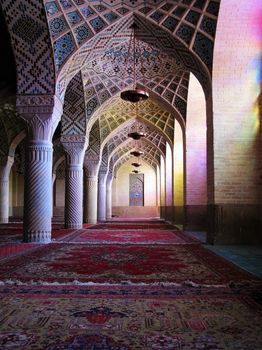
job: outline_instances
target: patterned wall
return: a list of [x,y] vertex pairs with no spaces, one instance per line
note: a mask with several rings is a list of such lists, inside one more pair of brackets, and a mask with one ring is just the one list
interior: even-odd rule
[[53,61],[53,55],[49,32],[46,21],[46,16],[43,2],[38,0],[0,0],[10,34],[17,65],[17,92],[20,94],[53,94],[55,90],[55,71]]
[[82,76],[81,72],[80,72],[72,78],[68,86],[66,91],[64,103],[63,113],[61,121],[62,123],[62,135],[86,135],[86,125],[85,104],[85,100]]
[[89,144],[85,154],[85,160],[97,160],[97,162],[100,158],[100,133],[99,120],[97,120],[94,124],[90,132],[89,137]]

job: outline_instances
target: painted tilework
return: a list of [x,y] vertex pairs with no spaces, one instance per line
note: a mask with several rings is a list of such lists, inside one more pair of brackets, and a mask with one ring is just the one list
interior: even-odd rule
[[90,24],[96,33],[100,31],[104,28],[106,24],[105,23],[102,19],[103,18],[97,17],[95,18],[90,20]]
[[65,10],[69,9],[73,7],[73,3],[69,0],[59,0],[59,2],[64,10]]
[[67,12],[67,17],[70,24],[73,25],[78,24],[82,20],[80,15],[77,11],[73,11],[68,13]]
[[10,0],[2,0],[1,5],[10,34],[17,66],[17,93],[22,94],[52,94],[55,89],[55,75],[53,61],[53,56],[49,33],[47,26],[44,5],[41,1],[26,0],[22,1],[18,0],[8,1]]
[[180,25],[180,26],[176,32],[176,35],[184,41],[185,43],[190,44],[191,41],[194,33],[194,29],[192,27],[182,24],[184,25]]
[[60,33],[64,32],[68,27],[67,23],[62,15],[60,16],[55,18],[51,20],[50,21],[49,23],[51,34],[53,38],[57,37]]
[[53,15],[60,11],[55,1],[51,1],[51,2],[46,3],[46,10],[48,15]]
[[84,24],[74,29],[74,33],[77,40],[77,42],[79,46],[85,41],[94,35],[93,34],[92,30],[87,26],[89,25],[85,24]]
[[69,33],[67,34],[66,34],[57,40],[54,44],[54,48],[55,64],[58,71],[59,69],[70,55],[74,50],[75,48],[74,42],[71,34]]
[[213,53],[213,42],[205,37],[203,34],[199,33],[197,33],[193,48],[194,51],[198,54],[201,59],[205,61],[206,65],[211,69],[212,65]]
[[105,14],[104,15],[105,19],[109,22],[112,23],[118,19],[119,17],[116,13],[112,12],[110,12]]
[[85,18],[87,18],[93,15],[94,13],[94,11],[89,7],[83,7],[85,8],[81,8],[80,10],[82,14]]
[[179,22],[174,18],[170,16],[168,17],[163,21],[162,25],[168,29],[169,31],[174,32],[174,31],[177,26]]
[[200,28],[208,34],[213,37],[215,37],[216,27],[216,21],[210,17],[204,16],[203,20],[202,20]]
[[62,135],[86,135],[86,125],[85,104],[84,91],[81,72],[79,72],[71,81],[66,91],[64,104],[63,115],[61,120],[62,124]]

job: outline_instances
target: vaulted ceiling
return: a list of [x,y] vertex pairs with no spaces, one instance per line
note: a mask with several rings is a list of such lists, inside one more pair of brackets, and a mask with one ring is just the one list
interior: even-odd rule
[[[100,157],[104,165],[111,162],[120,164],[129,157],[130,150],[138,145],[127,139],[127,133],[132,129],[142,129],[147,136],[139,145],[144,150],[147,161],[155,165],[159,163],[160,154],[164,155],[167,141],[172,147],[174,136],[174,127],[176,118],[184,131],[186,117],[189,73],[193,72],[201,83],[206,95],[210,92],[214,40],[220,0],[180,0],[176,1],[160,0],[51,0],[27,0],[20,4],[18,0],[13,1],[3,0],[2,6],[12,42],[17,64],[17,91],[21,94],[38,94],[55,92],[64,102],[64,112],[62,118],[61,129],[62,135],[89,135],[89,143],[86,156]],[[138,86],[147,90],[150,96],[149,100],[136,105],[120,100],[120,92],[133,86],[135,77]],[[19,123],[13,127],[9,126],[12,118],[5,123],[6,113],[0,110],[1,118],[5,135],[2,139],[1,151],[7,147],[4,142],[8,143],[23,127]],[[137,44],[135,72],[132,57],[128,55],[132,23],[137,25],[136,33]],[[57,162],[63,153],[57,138],[60,134],[56,133],[54,162]]]

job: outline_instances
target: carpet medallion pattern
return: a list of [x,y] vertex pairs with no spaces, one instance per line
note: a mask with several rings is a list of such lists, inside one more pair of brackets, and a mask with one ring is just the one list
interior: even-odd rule
[[74,281],[104,283],[125,283],[130,281],[134,283],[181,283],[187,281],[199,284],[212,285],[250,279],[250,275],[228,263],[211,252],[197,244],[187,245],[167,246],[121,245],[83,245],[60,243],[54,243],[34,250],[25,255],[19,256],[1,263],[0,280],[5,281],[12,275],[13,280],[26,281],[38,281],[65,283]]
[[22,238],[22,224],[3,225],[4,230],[0,232],[0,350],[199,350],[262,350],[261,326],[262,322],[262,307],[261,280],[236,267],[207,249],[196,240],[177,230],[173,226],[156,221],[124,222],[115,221],[110,224],[87,225],[81,230],[61,230],[62,224],[53,225],[52,244],[22,244],[16,241]]
[[59,240],[65,242],[77,243],[100,244],[166,244],[187,244],[200,243],[196,239],[189,237],[178,231],[164,230],[152,230],[154,229],[144,230],[141,229],[137,230],[126,230],[122,229],[114,230],[101,230],[90,228],[92,229],[85,229],[77,230],[74,235],[69,235]]

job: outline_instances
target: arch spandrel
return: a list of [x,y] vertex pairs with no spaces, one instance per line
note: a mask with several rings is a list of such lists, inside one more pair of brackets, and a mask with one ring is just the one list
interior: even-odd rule
[[1,4],[7,25],[8,26],[17,67],[17,93],[22,95],[27,94],[48,94],[53,95],[55,91],[56,78],[53,57],[53,53],[47,21],[43,2],[38,0],[23,0],[25,1],[16,0],[12,1],[8,0],[1,0]]

